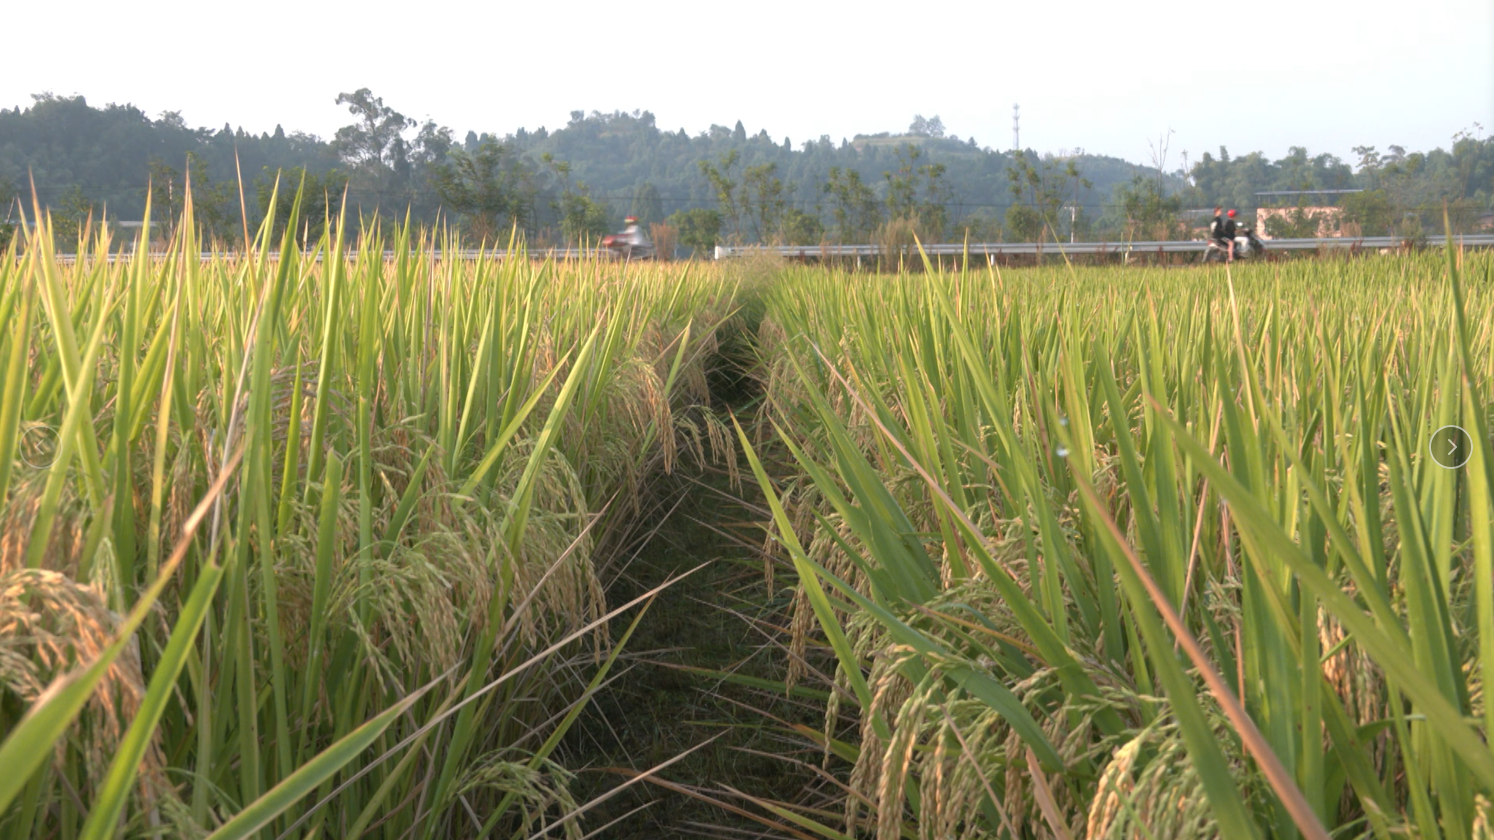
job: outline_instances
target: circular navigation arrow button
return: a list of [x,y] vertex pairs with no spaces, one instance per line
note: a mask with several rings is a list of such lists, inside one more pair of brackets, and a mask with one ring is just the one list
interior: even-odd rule
[[1471,438],[1463,428],[1452,424],[1439,429],[1431,436],[1429,447],[1431,456],[1438,465],[1448,469],[1458,469],[1466,463],[1471,455],[1472,445]]

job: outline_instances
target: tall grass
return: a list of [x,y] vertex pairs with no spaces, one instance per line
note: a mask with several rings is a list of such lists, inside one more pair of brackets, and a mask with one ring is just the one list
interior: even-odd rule
[[550,754],[610,666],[629,630],[608,625],[627,605],[606,605],[598,579],[597,540],[647,473],[724,436],[683,410],[704,399],[704,367],[717,323],[733,309],[732,288],[715,273],[511,260],[440,261],[440,237],[376,222],[361,230],[344,218],[303,253],[293,247],[300,220],[267,221],[247,254],[199,260],[190,210],[164,257],[103,258],[118,247],[105,233],[83,236],[75,264],[57,260],[47,219],[0,259],[0,787],[0,837],[347,837],[526,836],[541,828],[578,836],[577,806]]
[[[1494,260],[1453,251],[1393,258],[1258,266],[1234,270],[1062,269],[947,271],[879,278],[803,270],[788,275],[770,297],[763,337],[768,414],[783,448],[762,437],[748,456],[773,509],[776,551],[798,574],[792,679],[826,666],[836,683],[819,743],[839,785],[840,818],[777,806],[775,818],[815,836],[1064,838],[1489,837],[1494,816],[1494,755],[1483,685],[1494,665],[1494,566],[1488,397],[1494,377]],[[1431,433],[1448,423],[1466,427],[1476,444],[1465,468],[1445,470],[1427,456]]]

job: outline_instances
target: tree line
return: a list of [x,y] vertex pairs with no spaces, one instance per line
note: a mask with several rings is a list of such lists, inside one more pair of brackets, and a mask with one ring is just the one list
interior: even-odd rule
[[[661,129],[650,112],[572,112],[565,126],[495,135],[412,120],[366,88],[336,96],[351,120],[328,140],[300,132],[190,128],[178,111],[151,118],[133,105],[90,106],[82,96],[35,95],[30,107],[0,111],[0,238],[33,184],[63,237],[72,237],[91,214],[138,220],[148,194],[163,232],[179,217],[189,180],[197,219],[207,235],[230,241],[301,191],[306,233],[314,236],[347,199],[350,215],[451,224],[471,243],[505,241],[515,227],[533,244],[561,244],[601,236],[631,214],[688,250],[707,251],[718,242],[864,242],[916,237],[926,240],[1183,238],[1196,234],[1199,210],[1220,202],[1250,213],[1263,201],[1259,192],[1360,189],[1339,198],[1342,216],[1364,234],[1440,229],[1443,204],[1460,230],[1479,226],[1494,206],[1494,141],[1464,132],[1445,151],[1357,148],[1358,165],[1296,147],[1278,161],[1257,152],[1232,158],[1225,148],[1169,168],[1165,146],[1148,167],[1075,149],[1056,154],[996,150],[947,133],[940,118],[916,115],[906,130],[841,139],[774,140],[766,131],[716,125],[696,134]],[[1319,225],[1307,208],[1315,197],[1301,194],[1301,213],[1272,218],[1279,234]]]

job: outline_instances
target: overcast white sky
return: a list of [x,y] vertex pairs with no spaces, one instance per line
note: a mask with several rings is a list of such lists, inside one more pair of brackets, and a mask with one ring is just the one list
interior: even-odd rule
[[1354,145],[1446,147],[1455,132],[1481,122],[1485,137],[1494,129],[1494,4],[1491,0],[1168,2],[977,2],[962,0],[860,4],[781,0],[729,4],[670,0],[610,4],[585,0],[562,3],[333,3],[322,0],[260,0],[251,4],[150,0],[76,0],[65,4],[7,2],[0,107],[29,106],[32,92],[83,93],[91,103],[132,102],[152,115],[178,109],[192,126],[232,124],[257,133],[277,125],[327,136],[351,119],[334,101],[338,93],[366,86],[408,116],[479,132],[563,126],[572,110],[650,109],[662,128],[698,131],[741,119],[751,134],[765,127],[777,141],[904,129],[914,113],[941,116],[948,131],[997,148],[1010,147],[1012,103],[1021,103],[1023,145],[1040,151],[1083,148],[1147,163],[1157,137],[1172,128],[1168,168],[1225,144],[1233,155],[1257,149],[1277,158],[1294,144],[1350,159]]

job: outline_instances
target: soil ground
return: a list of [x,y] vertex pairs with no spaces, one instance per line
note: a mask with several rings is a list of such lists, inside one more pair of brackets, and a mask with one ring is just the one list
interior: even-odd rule
[[[565,741],[561,765],[579,772],[573,790],[580,803],[616,793],[584,815],[585,832],[600,839],[623,840],[693,837],[785,837],[744,815],[744,811],[767,814],[727,789],[768,800],[801,802],[816,789],[814,771],[793,760],[804,752],[803,740],[785,734],[786,723],[822,726],[823,705],[788,699],[783,694],[721,678],[720,674],[782,682],[787,656],[776,644],[792,593],[781,585],[770,593],[760,552],[766,519],[750,472],[734,487],[723,463],[679,467],[674,475],[656,476],[621,551],[605,573],[609,603],[619,604],[672,579],[678,579],[658,595],[629,642],[619,665],[627,666],[589,706]],[[747,305],[724,331],[708,377],[715,410],[750,418],[758,395],[753,340],[761,315],[761,304]],[[668,762],[653,778],[618,791],[631,774],[643,773]],[[818,765],[819,751],[802,757]]]
[[[767,679],[782,678],[782,652],[773,647],[759,624],[783,612],[790,593],[768,597],[758,547],[761,543],[760,513],[743,501],[720,469],[708,469],[661,479],[653,490],[653,515],[640,516],[637,550],[623,553],[624,567],[608,587],[609,602],[620,603],[666,581],[696,570],[664,590],[649,609],[623,655],[628,669],[595,698],[568,737],[562,765],[579,771],[574,792],[582,803],[605,793],[627,780],[626,771],[643,772],[678,757],[656,775],[660,780],[752,809],[749,804],[726,793],[726,787],[768,799],[798,801],[804,794],[809,772],[776,756],[799,751],[760,710],[817,727],[816,713],[772,693],[730,682],[706,672],[732,673]],[[763,825],[675,789],[646,781],[631,786],[587,813],[584,826],[601,838],[642,838],[763,836]]]

